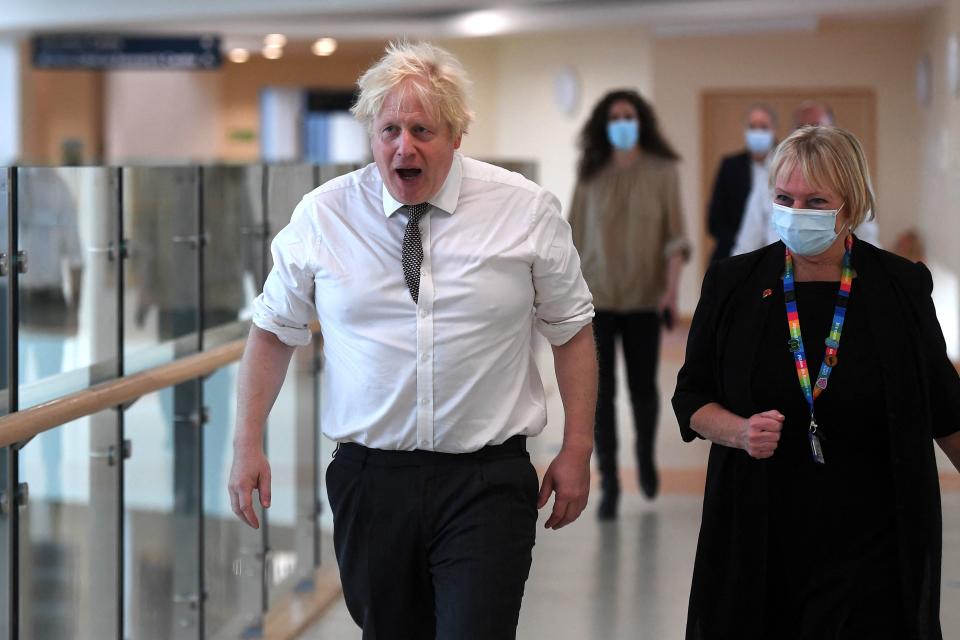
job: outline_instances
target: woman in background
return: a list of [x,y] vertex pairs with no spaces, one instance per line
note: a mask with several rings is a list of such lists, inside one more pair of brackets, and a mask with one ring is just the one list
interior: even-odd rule
[[615,519],[620,491],[617,464],[617,437],[615,419],[615,341],[621,337],[636,430],[635,449],[640,488],[649,499],[657,494],[659,483],[655,462],[655,438],[659,409],[657,378],[661,323],[670,327],[676,314],[679,273],[689,253],[680,203],[677,156],[661,134],[652,107],[633,90],[615,90],[598,101],[580,136],[581,155],[570,217],[574,241],[580,253],[583,274],[593,295],[596,312],[594,327],[599,359],[599,392],[596,418],[595,447],[601,479],[602,496],[598,512],[599,519]]

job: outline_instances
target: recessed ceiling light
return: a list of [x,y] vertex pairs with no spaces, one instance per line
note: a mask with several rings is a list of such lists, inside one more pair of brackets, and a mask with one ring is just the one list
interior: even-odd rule
[[228,58],[231,62],[238,63],[243,63],[249,60],[250,54],[248,50],[243,48],[233,48],[228,53]]
[[283,48],[276,46],[265,46],[262,51],[262,54],[264,58],[271,60],[280,59],[283,55]]
[[505,12],[494,10],[485,10],[467,13],[458,19],[459,29],[463,34],[470,36],[487,36],[494,35],[506,32],[511,25],[511,20]]
[[312,46],[311,49],[314,54],[318,56],[328,56],[332,54],[337,50],[338,46],[337,39],[326,37],[318,39]]
[[265,36],[264,41],[265,46],[279,47],[283,47],[287,42],[287,38],[281,34],[276,33]]

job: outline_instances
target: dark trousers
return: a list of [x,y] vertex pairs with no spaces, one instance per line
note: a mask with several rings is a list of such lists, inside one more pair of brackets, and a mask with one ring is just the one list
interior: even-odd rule
[[660,321],[656,312],[622,313],[597,311],[593,323],[598,355],[599,374],[598,397],[595,426],[595,448],[598,466],[605,489],[617,488],[617,440],[615,394],[616,390],[615,359],[616,336],[621,336],[636,433],[635,448],[639,472],[654,465],[655,438],[659,409],[659,396],[656,382],[659,358],[660,334]]
[[327,470],[327,489],[334,516],[334,542],[346,604],[354,620],[363,628],[363,640],[514,640],[522,597],[531,564],[537,517],[538,478],[525,449],[525,438],[515,437],[501,445],[491,446],[470,454],[382,451],[351,444],[341,444]]

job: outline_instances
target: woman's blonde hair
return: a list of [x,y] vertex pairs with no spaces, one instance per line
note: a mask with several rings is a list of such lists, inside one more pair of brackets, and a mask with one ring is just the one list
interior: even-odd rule
[[405,87],[413,92],[430,115],[449,125],[452,136],[456,138],[465,133],[473,119],[473,115],[468,106],[468,95],[471,83],[461,63],[451,54],[445,50],[425,42],[413,43],[405,41],[396,41],[389,44],[383,56],[358,79],[359,95],[350,112],[372,133],[373,121],[379,113],[387,96],[393,89],[410,80]]
[[770,168],[770,188],[774,188],[778,176],[789,174],[795,167],[799,167],[805,180],[816,188],[833,190],[842,198],[849,218],[849,226],[852,231],[866,220],[875,218],[875,199],[866,158],[861,145],[855,136],[848,131],[839,127],[807,126],[797,130],[778,145]]

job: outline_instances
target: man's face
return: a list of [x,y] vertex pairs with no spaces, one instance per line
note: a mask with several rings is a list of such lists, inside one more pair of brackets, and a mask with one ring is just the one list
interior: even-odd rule
[[822,105],[809,105],[799,110],[795,116],[796,123],[796,128],[807,126],[832,126],[833,122],[827,110]]
[[373,155],[387,189],[396,200],[404,204],[417,204],[425,202],[440,190],[447,176],[453,160],[454,152],[460,146],[461,138],[452,136],[449,124],[439,121],[426,109],[410,86],[410,81],[400,85],[388,94],[379,113],[374,120],[371,141]]
[[773,130],[773,123],[770,115],[765,109],[754,109],[748,114],[747,123],[747,128],[753,130]]

